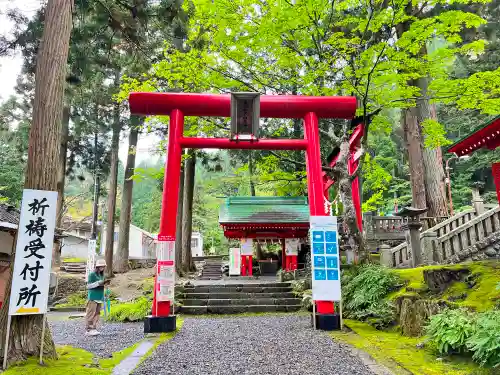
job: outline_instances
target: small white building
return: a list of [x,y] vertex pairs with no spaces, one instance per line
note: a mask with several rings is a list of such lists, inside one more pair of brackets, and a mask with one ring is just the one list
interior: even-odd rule
[[[86,259],[88,255],[88,247],[91,231],[90,223],[80,223],[77,225],[69,226],[67,231],[64,232],[64,237],[62,241],[61,258],[79,258]],[[154,238],[152,234],[134,225],[131,225],[129,235],[129,258],[142,259],[148,259],[155,258]],[[98,225],[98,231],[101,236],[100,246],[101,254],[105,254],[106,242],[106,227],[102,228]],[[118,247],[119,227],[117,224],[114,231],[114,241],[113,243],[114,253],[116,253]]]
[[192,257],[199,257],[204,256],[203,245],[203,237],[201,233],[197,232],[192,232],[191,241],[191,249]]

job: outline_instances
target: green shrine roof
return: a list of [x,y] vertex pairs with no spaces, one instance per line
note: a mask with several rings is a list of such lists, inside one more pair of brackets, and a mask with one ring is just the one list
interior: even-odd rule
[[265,223],[269,224],[280,223],[309,223],[309,206],[307,197],[231,197],[226,199],[225,203],[221,205],[219,213],[219,224],[242,223]]

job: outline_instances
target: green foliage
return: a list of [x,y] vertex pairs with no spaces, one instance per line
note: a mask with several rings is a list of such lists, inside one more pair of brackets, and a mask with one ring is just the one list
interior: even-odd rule
[[500,367],[500,311],[494,310],[478,313],[473,313],[464,309],[450,310],[448,309],[430,318],[430,323],[427,329],[430,341],[437,349],[441,354],[472,352],[472,359],[482,366],[491,367]]
[[80,292],[74,293],[70,295],[67,298],[67,302],[65,303],[59,304],[58,303],[56,307],[62,308],[69,307],[83,307],[86,305],[87,301],[87,293],[86,291],[82,291]]
[[435,120],[431,119],[426,119],[421,123],[424,140],[424,146],[430,149],[434,149],[451,144],[453,143],[446,138],[446,132],[444,128],[440,123]]
[[431,317],[429,325],[426,330],[430,339],[437,349],[442,354],[447,354],[457,352],[465,352],[467,348],[467,340],[470,338],[474,331],[474,325],[471,313],[464,309],[450,310],[448,309],[441,313]]
[[473,333],[470,336],[467,341],[467,348],[474,353],[472,358],[483,366],[500,367],[500,311],[496,310],[492,310],[484,313],[477,314]]
[[143,320],[146,316],[150,314],[151,306],[151,301],[147,298],[141,297],[131,302],[120,303],[111,305],[111,312],[107,315],[108,320],[118,322],[132,322],[139,321]]
[[394,273],[382,266],[372,264],[358,267],[349,272],[342,272],[342,293],[345,312],[347,317],[364,321],[368,320],[376,326],[380,327],[388,325],[394,320],[394,309],[391,303],[384,298],[399,286],[400,280]]
[[381,331],[374,328],[366,323],[345,319],[344,324],[353,331],[338,331],[330,333],[335,339],[347,343],[368,353],[379,363],[387,367],[396,375],[412,374],[417,375],[493,375],[489,369],[482,369],[468,357],[463,356],[437,357],[435,352],[429,350],[427,345],[423,348],[419,348],[422,343],[422,337],[403,337],[397,330]]

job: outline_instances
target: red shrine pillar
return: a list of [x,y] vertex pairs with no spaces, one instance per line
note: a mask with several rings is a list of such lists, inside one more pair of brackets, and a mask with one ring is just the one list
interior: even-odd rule
[[287,259],[286,254],[285,239],[281,239],[282,253],[282,270],[285,271],[287,270]]
[[[184,116],[180,110],[174,109],[171,113],[168,134],[167,155],[165,167],[160,226],[158,237],[157,264],[157,274],[155,278],[155,284],[152,311],[153,317],[164,317],[170,315],[171,307],[173,300],[175,281],[175,253],[176,221],[179,191],[182,150],[179,141],[183,134]],[[162,277],[161,269],[172,268],[173,276],[170,276],[171,280],[166,277]],[[162,290],[167,290],[171,287],[171,291],[170,296],[164,297]]]
[[[320,148],[319,134],[318,119],[315,113],[309,111],[304,118],[305,130],[305,137],[308,142],[306,153],[306,169],[308,185],[308,192],[310,212],[310,216],[328,216],[325,212],[324,205],[322,166]],[[316,301],[317,311],[320,314],[332,314],[335,312],[334,305],[334,301]]]
[[[240,248],[242,253],[241,256],[241,273],[240,271],[241,276],[250,276],[250,278],[253,274],[253,259],[252,252],[247,250],[247,246],[249,245],[245,245],[245,241],[250,241],[248,240],[250,239],[241,239],[241,243]],[[251,244],[253,248],[253,239],[252,242]]]
[[495,185],[496,187],[497,199],[500,205],[500,163],[498,162],[492,164],[492,173],[494,180]]
[[[352,181],[351,186],[352,190],[351,193],[356,214],[357,225],[360,232],[362,230],[362,215],[361,202],[359,181],[359,177],[357,177]],[[349,152],[348,167],[348,172],[351,176],[356,170],[359,164],[359,160],[354,161],[354,157],[355,151],[353,150]]]

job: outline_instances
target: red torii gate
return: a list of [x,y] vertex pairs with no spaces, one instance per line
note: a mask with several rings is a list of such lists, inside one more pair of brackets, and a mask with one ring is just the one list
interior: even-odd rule
[[[364,133],[364,129],[363,124],[358,124],[354,129],[349,140],[349,147],[348,170],[349,175],[352,175],[357,169],[362,152],[359,149]],[[356,177],[351,184],[352,189],[351,193],[355,209],[358,229],[362,232],[362,216],[361,201],[359,181],[359,177]],[[335,183],[326,172],[323,172],[324,194],[325,198],[329,200],[329,189]],[[340,153],[338,152],[334,154],[329,166],[333,168],[336,164]]]
[[[176,223],[182,148],[252,149],[269,150],[302,150],[306,152],[306,169],[308,184],[308,193],[311,216],[325,216],[323,180],[319,138],[318,118],[335,118],[352,119],[355,114],[357,102],[355,97],[317,97],[282,95],[274,96],[264,95],[260,97],[260,116],[270,118],[303,118],[305,129],[305,139],[263,139],[242,141],[225,138],[189,138],[183,136],[184,116],[200,116],[231,117],[231,95],[176,93],[130,93],[129,102],[131,114],[138,115],[170,115],[170,123],[168,132],[167,153],[159,234],[158,239],[160,247],[157,257],[157,276],[165,268],[165,272],[174,270]],[[157,278],[155,286],[152,314],[145,322],[145,332],[162,332],[175,329],[175,316],[170,315],[172,298],[163,298],[164,292],[173,295],[174,285],[160,283]],[[328,314],[334,312],[334,301],[317,301],[318,313]]]

